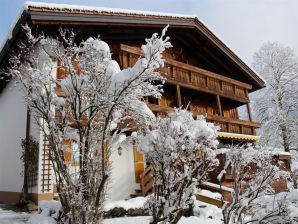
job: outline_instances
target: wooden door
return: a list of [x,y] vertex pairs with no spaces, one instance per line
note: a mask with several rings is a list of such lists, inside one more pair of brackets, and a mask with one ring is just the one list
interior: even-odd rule
[[140,183],[140,175],[144,172],[145,168],[145,164],[144,157],[140,151],[135,147],[134,148],[134,159],[135,173],[135,177],[136,183]]

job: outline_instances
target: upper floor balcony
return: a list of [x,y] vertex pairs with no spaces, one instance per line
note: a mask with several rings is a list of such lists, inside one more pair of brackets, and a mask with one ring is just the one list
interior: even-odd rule
[[[178,85],[184,87],[219,96],[245,103],[249,103],[248,93],[252,88],[252,86],[246,83],[241,82],[204,69],[200,68],[184,63],[168,58],[166,58],[165,65],[160,71],[163,76],[167,79],[166,82],[171,84]],[[136,61],[140,56],[141,52],[139,48],[134,47],[122,44],[120,44],[120,48],[119,55],[120,64],[125,68],[133,66]]]

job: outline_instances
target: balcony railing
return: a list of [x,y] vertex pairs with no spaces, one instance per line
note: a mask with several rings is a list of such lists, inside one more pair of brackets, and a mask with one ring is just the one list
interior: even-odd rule
[[[222,132],[226,132],[239,134],[252,135],[256,135],[256,129],[261,127],[260,123],[255,122],[236,119],[223,117],[221,116],[213,116],[207,115],[206,120],[215,124],[221,127],[220,131]],[[153,104],[148,104],[149,108],[158,115],[165,115],[168,113],[173,111],[174,109],[170,107],[161,106]],[[200,115],[198,114],[194,114],[194,116]]]
[[[162,75],[167,78],[167,83],[177,84],[186,88],[194,89],[200,91],[212,94],[239,101],[245,103],[249,102],[248,95],[249,90],[251,90],[252,86],[248,84],[223,76],[213,72],[171,59],[166,58],[165,65],[161,70]],[[121,43],[119,54],[120,64],[125,68],[133,66],[134,64],[141,55],[141,51],[137,48],[122,44]]]

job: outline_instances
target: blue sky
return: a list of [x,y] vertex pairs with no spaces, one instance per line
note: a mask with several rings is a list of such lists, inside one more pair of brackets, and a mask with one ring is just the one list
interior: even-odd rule
[[[297,27],[298,23],[298,0],[145,0],[59,0],[44,0],[41,2],[49,2],[106,7],[165,12],[188,14],[194,14],[208,26],[213,31],[242,58],[251,65],[253,53],[257,51],[264,42],[271,41],[277,41],[294,49],[297,56],[298,54],[298,31]],[[23,6],[24,0],[0,0],[0,44],[6,36],[8,29],[14,21],[17,14]]]

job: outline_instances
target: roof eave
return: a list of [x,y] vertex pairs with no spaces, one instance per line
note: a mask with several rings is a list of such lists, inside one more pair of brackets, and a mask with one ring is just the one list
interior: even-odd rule
[[142,15],[124,15],[94,14],[72,13],[55,12],[34,10],[33,10],[24,10],[12,31],[12,38],[7,40],[0,53],[0,65],[1,65],[16,36],[20,31],[21,26],[28,19],[29,15],[33,24],[48,22],[63,24],[78,22],[82,23],[103,24],[117,24],[121,25],[126,24],[130,24],[144,26],[157,26],[162,27],[168,24],[172,27],[179,28],[179,27],[190,28],[195,28],[199,30],[221,51],[246,74],[247,74],[254,83],[253,91],[265,87],[265,82],[247,65],[226,45],[216,36],[197,18],[177,18],[153,16],[150,17]]
[[250,79],[251,77],[255,83],[254,87],[252,91],[254,91],[265,87],[265,83],[263,79],[254,71],[241,59],[222,41],[212,32],[197,18],[195,18],[194,21],[196,25],[196,28],[203,32],[211,41],[212,39],[212,43],[227,55],[233,62],[237,64],[237,66],[241,68],[245,73],[249,75]]
[[216,36],[197,18],[176,18],[153,17],[149,17],[138,15],[131,16],[119,15],[107,15],[95,14],[93,15],[72,13],[50,12],[34,11],[30,12],[33,23],[42,23],[42,21],[47,21],[70,23],[76,22],[100,24],[104,23],[115,24],[131,24],[145,26],[158,26],[162,27],[168,24],[172,27],[179,28],[179,27],[190,28],[195,28],[199,30],[221,51],[226,55],[245,73],[251,78],[254,83],[253,87],[253,91],[260,89],[265,87],[265,82],[242,60],[225,44]]
[[29,17],[29,15],[28,11],[24,10],[19,18],[16,23],[14,27],[12,28],[11,35],[8,39],[3,41],[5,41],[2,47],[2,49],[0,49],[0,66],[3,62],[3,60],[7,54],[8,50],[10,49],[12,44],[15,39],[15,37],[22,29],[22,24],[23,26]]

